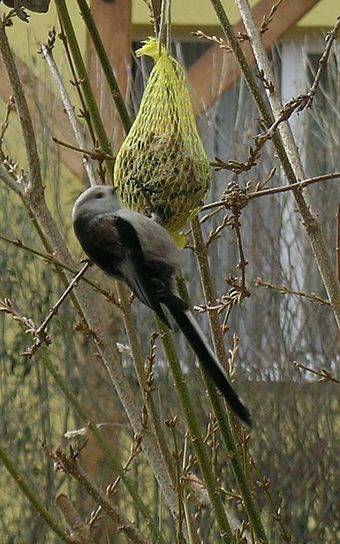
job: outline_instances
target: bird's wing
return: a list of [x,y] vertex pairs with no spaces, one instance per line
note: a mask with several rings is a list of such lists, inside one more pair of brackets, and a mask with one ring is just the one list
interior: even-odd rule
[[116,215],[115,220],[115,225],[119,233],[120,241],[126,252],[126,258],[122,264],[122,274],[131,289],[144,304],[150,307],[165,324],[170,328],[171,327],[158,298],[156,291],[151,279],[150,274],[145,261],[144,254],[138,236],[134,227],[126,220]]

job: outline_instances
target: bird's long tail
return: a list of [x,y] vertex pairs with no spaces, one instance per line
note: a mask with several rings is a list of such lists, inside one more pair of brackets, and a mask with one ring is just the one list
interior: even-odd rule
[[173,317],[194,351],[201,364],[216,386],[220,390],[228,404],[235,414],[245,423],[249,426],[251,425],[251,420],[249,411],[243,404],[231,385],[225,372],[210,348],[207,341],[194,318],[189,311],[185,311],[169,303],[168,308]]

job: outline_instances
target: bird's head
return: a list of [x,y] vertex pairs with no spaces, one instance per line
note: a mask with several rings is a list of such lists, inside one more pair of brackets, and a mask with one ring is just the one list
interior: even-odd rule
[[83,192],[77,199],[74,205],[72,213],[72,219],[74,222],[77,217],[87,214],[103,213],[116,211],[120,207],[115,193],[115,189],[110,186],[98,185],[90,188]]

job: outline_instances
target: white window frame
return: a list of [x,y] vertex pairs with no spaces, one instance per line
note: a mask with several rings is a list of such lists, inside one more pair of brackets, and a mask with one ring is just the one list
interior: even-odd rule
[[[302,36],[292,37],[282,42],[281,57],[281,91],[283,104],[285,104],[298,95],[305,92],[308,88],[308,66],[307,55],[317,54],[321,56],[324,51],[326,43],[324,37],[311,37],[310,33]],[[288,123],[291,128],[299,150],[302,164],[306,165],[306,159],[304,151],[305,135],[305,129],[304,116],[309,113],[305,111],[298,115],[294,112]],[[332,47],[338,57],[340,54],[340,43],[335,41]]]

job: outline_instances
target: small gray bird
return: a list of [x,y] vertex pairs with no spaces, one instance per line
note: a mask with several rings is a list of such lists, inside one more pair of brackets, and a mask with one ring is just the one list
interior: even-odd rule
[[109,275],[126,283],[138,299],[153,310],[166,326],[171,327],[164,309],[168,310],[187,339],[200,362],[217,387],[222,393],[230,407],[241,420],[247,424],[251,423],[249,411],[243,404],[229,382],[226,373],[209,347],[207,341],[184,301],[176,294],[175,278],[180,269],[180,252],[166,229],[148,217],[130,210],[120,208],[113,188],[105,186],[95,186],[82,193],[75,203],[72,214],[74,231],[84,251],[95,264]]

